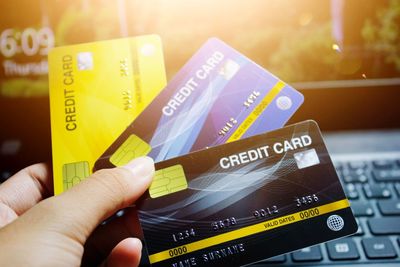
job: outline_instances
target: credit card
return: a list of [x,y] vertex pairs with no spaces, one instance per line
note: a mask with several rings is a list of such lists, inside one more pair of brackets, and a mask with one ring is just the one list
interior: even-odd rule
[[149,35],[130,38],[113,40],[59,47],[52,50],[49,55],[49,76],[52,143],[54,188],[55,194],[59,194],[78,183],[83,179],[91,174],[95,161],[166,85],[166,78],[161,40],[157,35]]
[[212,38],[205,43],[196,54],[192,57],[148,107],[116,140],[104,153],[95,164],[95,170],[123,165],[136,157],[147,155],[153,158],[157,162],[198,150],[236,140],[282,127],[303,102],[303,95],[261,67],[218,39]]
[[149,190],[137,204],[138,213],[151,265],[159,267],[164,266],[174,267],[187,266],[241,266],[292,251],[355,233],[358,227],[321,135],[318,125],[313,121],[303,121],[274,131],[196,152],[157,163],[154,180]]

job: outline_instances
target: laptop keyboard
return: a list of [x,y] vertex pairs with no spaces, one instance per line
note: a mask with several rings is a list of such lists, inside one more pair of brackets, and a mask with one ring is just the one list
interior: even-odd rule
[[352,209],[359,225],[359,230],[353,236],[336,240],[272,258],[253,265],[258,267],[265,266],[303,266],[307,265],[318,266],[338,265],[346,266],[354,264],[379,263],[392,263],[400,266],[400,158],[378,159],[373,160],[341,161],[333,162],[342,181],[346,194],[350,201]]

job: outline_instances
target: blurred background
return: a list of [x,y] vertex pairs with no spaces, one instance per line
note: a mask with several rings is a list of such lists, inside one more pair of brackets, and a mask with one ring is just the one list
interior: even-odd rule
[[223,0],[216,1],[210,0],[145,0],[118,0],[114,1],[94,0],[47,1],[43,0],[0,1],[1,18],[0,23],[0,157],[1,179],[5,179],[16,170],[28,164],[51,159],[49,106],[48,101],[47,54],[50,49],[56,46],[154,33],[159,34],[163,40],[167,71],[169,79],[176,73],[197,49],[210,37],[220,38],[305,94],[305,104],[292,120],[316,119],[324,131],[358,129],[399,128],[400,72],[400,0],[249,0],[245,1]]

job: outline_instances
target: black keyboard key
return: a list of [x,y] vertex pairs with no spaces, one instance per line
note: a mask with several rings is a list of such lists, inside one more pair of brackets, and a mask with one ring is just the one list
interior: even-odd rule
[[[383,215],[400,215],[400,199],[396,200],[380,200],[378,201],[378,205],[379,209]],[[399,223],[400,225],[400,222]]]
[[394,217],[373,218],[371,218],[368,222],[370,230],[373,234],[380,235],[385,235],[396,234],[394,235],[400,234],[400,216],[392,216]]
[[349,162],[349,165],[350,169],[356,170],[359,169],[363,169],[367,168],[367,163],[363,161],[351,161],[353,162]]
[[395,184],[395,188],[396,190],[398,195],[400,196],[400,184]]
[[367,202],[353,201],[351,203],[351,209],[353,210],[354,216],[358,217],[361,216],[372,216],[374,215],[374,211],[370,203]]
[[330,242],[327,243],[327,247],[329,258],[332,260],[352,260],[357,259],[360,257],[356,246],[353,240],[349,238],[344,238],[346,239],[342,239]]
[[312,246],[314,247],[309,247],[296,251],[292,253],[292,257],[293,261],[297,262],[314,261],[320,261],[322,260],[322,256],[321,251],[319,246]]
[[262,263],[282,263],[286,261],[286,255],[278,255],[280,256],[276,256],[268,259],[263,260]]
[[354,184],[347,184],[344,189],[345,189],[346,197],[347,195],[348,199],[357,199],[359,198],[359,194]]
[[364,235],[364,230],[361,223],[360,222],[358,218],[356,218],[357,224],[358,224],[358,228],[357,232],[353,235],[356,236],[360,236]]
[[368,180],[368,178],[366,174],[356,175],[358,174],[347,174],[342,176],[343,180],[347,183],[366,183]]
[[367,198],[390,198],[391,196],[391,192],[387,185],[383,184],[376,184],[370,185],[372,184],[368,184],[364,185],[364,192]]
[[386,237],[375,237],[371,238],[366,238],[362,240],[362,245],[366,254],[367,257],[371,259],[378,259],[395,258],[397,255],[390,239]]
[[400,181],[400,169],[393,169],[391,170],[374,170],[373,173],[375,179],[379,182],[385,182],[396,181]]
[[374,160],[372,163],[374,168],[379,169],[391,169],[395,166],[395,162],[392,160]]
[[366,183],[368,180],[368,174],[364,172],[360,171],[358,172],[352,172],[345,174],[342,175],[342,179],[347,183]]

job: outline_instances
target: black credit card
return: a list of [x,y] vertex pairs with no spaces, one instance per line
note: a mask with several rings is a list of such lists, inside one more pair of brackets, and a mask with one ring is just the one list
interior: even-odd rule
[[241,266],[295,250],[355,233],[358,227],[321,135],[318,125],[313,121],[306,121],[263,134],[178,157],[157,163],[154,181],[149,190],[138,203],[139,217],[144,235],[151,266]]

